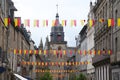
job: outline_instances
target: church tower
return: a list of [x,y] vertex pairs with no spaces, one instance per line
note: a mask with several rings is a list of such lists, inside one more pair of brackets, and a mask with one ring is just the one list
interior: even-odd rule
[[59,22],[59,16],[57,12],[56,17],[56,19],[54,25],[51,29],[51,35],[50,33],[51,41],[49,42],[54,43],[61,43],[59,44],[63,43],[61,44],[66,44],[66,41],[64,41],[64,36],[63,27]]
[[[49,57],[50,62],[53,62],[59,65],[53,66],[48,67],[51,69],[49,70],[64,70],[64,66],[58,63],[66,62],[67,61],[66,57],[67,56],[62,53],[59,52],[65,50],[66,50],[67,46],[67,41],[64,40],[64,36],[65,38],[64,33],[63,26],[61,25],[59,21],[59,16],[57,12],[56,17],[56,18],[54,26],[52,26],[50,36],[50,41],[49,46],[50,44],[50,50],[55,50],[58,52],[54,53],[55,52],[50,53],[51,55]],[[53,77],[53,80],[65,80],[65,73],[61,72],[57,72],[59,73],[51,73]]]

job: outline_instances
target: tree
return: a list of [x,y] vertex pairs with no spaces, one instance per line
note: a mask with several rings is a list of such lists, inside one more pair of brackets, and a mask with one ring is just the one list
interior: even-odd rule
[[86,76],[85,75],[81,73],[78,77],[77,80],[87,80]]
[[53,80],[51,74],[48,72],[47,72],[39,79],[42,80]]

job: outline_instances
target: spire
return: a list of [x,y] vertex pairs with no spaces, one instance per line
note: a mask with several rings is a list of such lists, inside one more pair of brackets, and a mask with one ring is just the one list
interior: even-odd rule
[[43,49],[43,44],[42,39],[41,37],[40,46],[39,44],[39,49]]
[[48,46],[49,42],[48,35],[46,38],[45,46]]
[[57,11],[56,15],[56,19],[59,19],[58,10],[58,3],[56,6]]
[[60,25],[59,20],[58,8],[58,4],[56,5],[57,9],[56,18],[55,22],[55,26],[59,26]]

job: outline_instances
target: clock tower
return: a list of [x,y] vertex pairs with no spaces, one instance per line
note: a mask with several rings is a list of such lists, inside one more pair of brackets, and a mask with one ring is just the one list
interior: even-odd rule
[[[52,25],[50,36],[51,40],[50,38],[50,50],[57,50],[57,51],[56,55],[53,51],[50,55],[49,58],[50,62],[61,63],[62,62],[66,62],[67,60],[66,54],[65,56],[62,51],[62,53],[59,52],[67,49],[67,41],[64,40],[64,32],[63,27],[60,23],[59,20],[59,16],[57,12],[56,16],[56,19],[54,25],[53,27]],[[54,80],[65,80],[65,76],[66,78],[65,73],[61,72],[57,72],[59,73],[52,73],[53,79]],[[49,69],[52,70],[66,70],[63,68],[65,67],[60,64],[59,64],[55,66],[50,66]]]

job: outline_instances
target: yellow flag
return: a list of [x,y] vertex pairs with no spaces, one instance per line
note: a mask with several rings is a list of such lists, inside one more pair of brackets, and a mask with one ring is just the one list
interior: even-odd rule
[[52,51],[54,52],[54,55],[56,55],[56,50]]
[[18,25],[18,19],[16,18],[14,19],[15,25],[16,28]]
[[108,19],[108,27],[112,26],[111,25],[111,19]]
[[52,20],[52,27],[56,26],[55,25],[55,20]]
[[71,28],[73,26],[74,22],[74,20],[71,20]]
[[44,19],[43,21],[43,27],[45,27],[45,25],[46,21]]
[[36,20],[34,20],[34,27],[36,27]]
[[80,21],[82,26],[84,26],[85,20],[82,20]]
[[46,55],[46,50],[44,50],[44,55]]
[[10,22],[9,18],[4,18],[4,23],[6,28],[9,24],[9,20]]
[[42,51],[43,50],[39,50],[39,54],[41,55]]
[[16,54],[16,49],[14,49],[14,54]]
[[66,55],[66,50],[63,50],[63,54]]
[[65,26],[64,20],[62,20],[62,26]]
[[120,27],[120,18],[118,18],[117,21],[117,26]]
[[102,54],[101,53],[99,49],[98,51],[98,55]]
[[92,27],[93,25],[93,20],[91,18],[89,21],[89,26]]
[[36,50],[34,50],[34,54],[36,54]]

